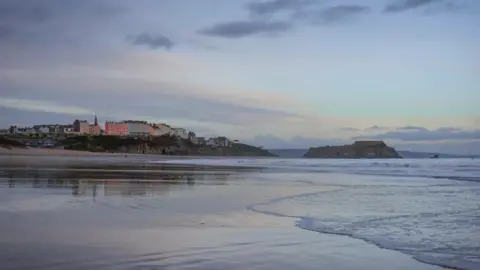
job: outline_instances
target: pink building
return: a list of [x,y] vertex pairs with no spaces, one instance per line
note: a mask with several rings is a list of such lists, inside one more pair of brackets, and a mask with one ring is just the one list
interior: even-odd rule
[[105,125],[105,135],[124,136],[146,136],[155,135],[155,130],[151,125],[144,121],[126,120],[127,121],[115,122],[111,121],[107,121]]
[[105,133],[106,135],[121,136],[125,136],[129,135],[129,128],[128,124],[124,122],[120,122],[106,121],[105,126]]

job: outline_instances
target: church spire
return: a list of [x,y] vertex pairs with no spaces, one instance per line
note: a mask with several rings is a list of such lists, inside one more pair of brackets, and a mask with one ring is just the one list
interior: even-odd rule
[[98,121],[96,113],[95,112],[94,125],[94,126],[98,126]]

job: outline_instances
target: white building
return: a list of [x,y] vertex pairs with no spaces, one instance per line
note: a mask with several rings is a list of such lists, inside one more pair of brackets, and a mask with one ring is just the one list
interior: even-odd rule
[[60,128],[60,133],[71,134],[75,133],[74,128],[73,130],[73,125],[62,125]]
[[154,125],[154,134],[155,136],[170,135],[174,135],[174,133],[169,125],[162,123]]
[[50,131],[50,127],[47,125],[37,125],[33,127],[36,132],[39,133],[49,133]]
[[173,131],[175,136],[177,136],[183,139],[188,139],[188,134],[186,130],[187,129],[181,128],[172,128]]
[[205,141],[205,145],[213,147],[217,147],[217,142],[215,138],[209,138],[209,139]]
[[14,134],[23,134],[27,135],[30,134],[34,134],[37,132],[31,127],[23,127],[11,126],[9,130],[9,133]]
[[232,147],[233,142],[228,139],[228,138],[221,136],[223,137],[212,138],[208,139],[205,143],[205,145],[215,147]]

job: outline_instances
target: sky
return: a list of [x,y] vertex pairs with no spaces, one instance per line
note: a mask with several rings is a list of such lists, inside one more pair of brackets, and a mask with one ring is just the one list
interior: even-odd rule
[[350,143],[355,140],[380,139],[402,150],[480,154],[480,0],[262,0],[132,0],[0,0],[0,126],[69,123],[77,118],[92,121],[95,112],[101,122],[109,120],[139,119],[190,129],[200,136],[224,136],[268,148],[306,148],[313,146]]

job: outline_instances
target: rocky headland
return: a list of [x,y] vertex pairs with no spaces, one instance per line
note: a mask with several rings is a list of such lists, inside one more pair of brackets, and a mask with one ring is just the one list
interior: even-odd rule
[[394,148],[388,146],[382,141],[357,141],[350,145],[334,146],[311,147],[304,156],[306,158],[337,158],[348,159],[371,158],[402,158]]

